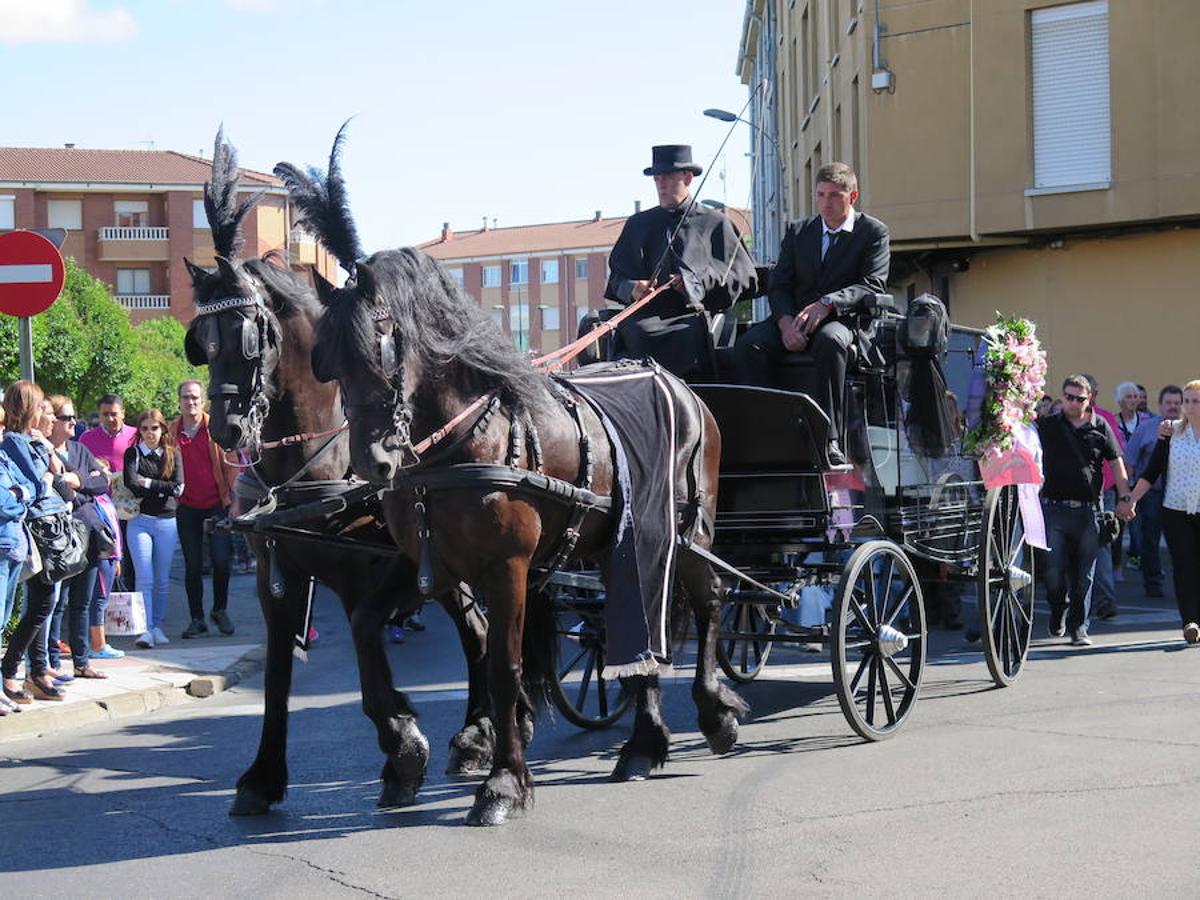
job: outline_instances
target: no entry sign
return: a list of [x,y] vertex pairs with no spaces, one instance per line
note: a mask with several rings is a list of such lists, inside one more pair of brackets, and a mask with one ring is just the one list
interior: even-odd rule
[[28,231],[13,231],[0,235],[0,312],[17,317],[28,317],[41,313],[50,307],[59,296],[65,280],[65,267],[60,253],[51,241],[41,235]]

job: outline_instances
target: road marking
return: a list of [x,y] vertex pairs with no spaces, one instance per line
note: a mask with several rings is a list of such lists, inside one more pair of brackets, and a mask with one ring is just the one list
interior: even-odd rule
[[50,283],[53,279],[53,267],[49,264],[11,264],[9,265],[0,265],[0,284]]

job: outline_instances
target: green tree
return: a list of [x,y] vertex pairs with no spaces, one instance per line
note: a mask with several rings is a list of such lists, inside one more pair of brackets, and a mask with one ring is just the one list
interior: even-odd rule
[[178,320],[170,317],[163,317],[142,322],[133,329],[136,351],[136,365],[124,392],[126,407],[130,414],[152,407],[158,407],[169,420],[178,414],[178,386],[183,380],[194,379],[206,382],[207,369],[190,365],[184,356],[183,347],[185,328]]
[[[99,395],[109,390],[118,390],[129,380],[135,361],[135,347],[127,311],[114,300],[107,285],[92,276],[71,258],[67,258],[65,283],[62,295],[48,310],[32,318],[35,378],[48,393],[62,393],[71,396],[82,410],[94,408]],[[4,315],[0,320],[0,381],[7,383],[19,377],[18,319]]]

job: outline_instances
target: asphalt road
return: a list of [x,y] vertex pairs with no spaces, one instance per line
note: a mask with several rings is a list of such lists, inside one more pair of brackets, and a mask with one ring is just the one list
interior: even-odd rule
[[614,785],[605,780],[628,722],[604,733],[582,733],[560,719],[543,718],[529,756],[538,787],[536,809],[499,830],[462,826],[477,781],[445,778],[446,741],[462,718],[463,668],[448,622],[438,609],[425,613],[431,629],[392,651],[397,683],[411,690],[434,749],[430,775],[418,805],[393,813],[374,809],[380,759],[373,728],[361,714],[346,626],[330,601],[317,611],[324,642],[298,670],[292,704],[289,796],[274,813],[252,820],[227,817],[234,781],[253,756],[258,734],[261,677],[212,699],[62,736],[0,745],[0,896],[308,897],[435,896],[735,897],[812,895],[1195,896],[1200,892],[1200,700],[1200,649],[1183,649],[1168,601],[1159,600],[1110,626],[1095,626],[1096,647],[1077,650],[1039,639],[1023,677],[1009,690],[992,689],[980,656],[956,634],[938,634],[921,701],[907,727],[892,741],[867,745],[854,738],[841,716],[827,674],[812,656],[780,654],[767,679],[740,689],[754,709],[734,754],[711,757],[695,727],[686,671],[668,682],[666,712],[675,736],[667,769],[646,783]]

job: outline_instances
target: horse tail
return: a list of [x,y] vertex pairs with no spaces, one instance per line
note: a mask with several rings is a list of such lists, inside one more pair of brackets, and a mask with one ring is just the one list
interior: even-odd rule
[[526,605],[522,653],[522,687],[534,709],[539,709],[551,699],[551,687],[556,665],[555,654],[557,638],[557,625],[552,602],[549,596],[542,592],[530,593]]

